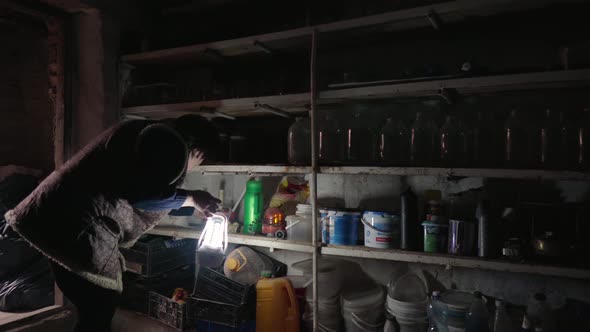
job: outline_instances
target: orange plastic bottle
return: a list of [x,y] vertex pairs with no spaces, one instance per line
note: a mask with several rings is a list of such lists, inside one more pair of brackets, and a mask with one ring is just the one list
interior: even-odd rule
[[256,332],[300,332],[300,319],[299,308],[292,284],[287,278],[270,278],[272,272],[264,270],[261,274],[262,278],[257,282],[256,289],[257,293],[256,316]]

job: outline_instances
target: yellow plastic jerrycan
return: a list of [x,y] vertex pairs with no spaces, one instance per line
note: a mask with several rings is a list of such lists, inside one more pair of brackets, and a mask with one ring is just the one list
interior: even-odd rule
[[292,284],[287,278],[270,278],[272,272],[264,270],[261,274],[262,278],[256,283],[256,303],[256,332],[300,332],[300,319],[299,308]]

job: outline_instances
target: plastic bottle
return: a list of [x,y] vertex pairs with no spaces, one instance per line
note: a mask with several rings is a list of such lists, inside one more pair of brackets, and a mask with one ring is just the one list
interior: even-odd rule
[[481,293],[479,292],[475,292],[474,295],[476,297],[469,308],[466,316],[465,325],[465,332],[488,332],[489,330],[488,324],[489,320],[489,314],[487,309],[486,304]]
[[289,163],[297,165],[308,165],[311,161],[311,123],[309,117],[300,117],[290,126],[288,134],[288,155]]
[[456,116],[448,115],[443,125],[440,130],[440,158],[442,166],[451,167],[466,166],[467,152],[467,137],[464,125]]
[[555,322],[552,311],[546,302],[546,296],[542,293],[536,293],[529,301],[527,305],[527,309],[526,313],[535,328],[540,327],[546,332],[555,332]]
[[432,122],[427,120],[422,112],[417,112],[415,120],[410,129],[410,161],[413,166],[431,166],[436,158],[435,153],[435,131]]
[[244,198],[244,222],[242,230],[243,234],[253,234],[260,233],[262,229],[263,206],[262,181],[254,179],[248,181],[246,185],[246,192]]
[[403,166],[408,165],[410,158],[410,138],[408,129],[401,120],[390,117],[379,133],[379,160],[381,164],[392,166]]
[[272,271],[274,268],[273,264],[270,258],[260,254],[250,248],[245,246],[240,247],[235,249],[227,255],[224,265],[224,272],[225,276],[235,281],[245,285],[250,285],[255,284],[258,280],[261,272],[267,270]]
[[523,168],[527,166],[529,153],[528,144],[528,136],[526,128],[521,122],[519,114],[516,110],[512,110],[505,124],[504,133],[505,158],[504,160],[507,167],[518,168]]
[[294,241],[311,242],[312,240],[312,210],[311,205],[305,204],[298,204],[297,206],[296,215],[286,216],[286,226],[287,238]]
[[293,332],[300,332],[300,319],[299,308],[292,284],[287,278],[270,278],[271,271],[265,271],[261,273],[262,278],[256,283],[256,332],[274,332],[278,331]]
[[400,234],[400,248],[406,250],[418,250],[418,241],[420,226],[418,219],[418,206],[417,197],[409,187],[408,189],[401,194],[401,213]]
[[427,309],[427,313],[429,321],[429,325],[428,332],[447,332],[446,324],[447,325],[445,318],[446,318],[446,312],[441,312],[443,311],[442,306],[443,305],[440,301],[440,292],[436,291],[433,291]]
[[477,238],[478,257],[493,257],[493,245],[492,241],[493,237],[492,227],[490,219],[490,213],[489,202],[486,200],[480,200],[477,207],[476,212],[476,216],[478,223],[478,234]]
[[506,311],[504,303],[500,300],[495,301],[496,310],[494,319],[493,332],[512,332],[513,330],[512,326],[511,321]]

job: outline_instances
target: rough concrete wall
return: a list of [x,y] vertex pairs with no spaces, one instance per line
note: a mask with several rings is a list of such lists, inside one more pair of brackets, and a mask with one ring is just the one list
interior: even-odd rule
[[49,103],[47,65],[48,61],[47,40],[47,33],[43,26],[30,26],[23,24],[18,26],[3,26],[0,36],[0,43],[2,50],[0,54],[0,71],[2,75],[0,82],[0,164],[19,164],[50,171],[54,166],[53,126],[54,122],[54,115]]

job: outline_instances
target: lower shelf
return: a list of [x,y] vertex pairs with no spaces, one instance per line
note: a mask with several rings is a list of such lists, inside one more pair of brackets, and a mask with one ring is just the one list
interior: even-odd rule
[[[308,243],[284,240],[283,240],[261,236],[257,236],[229,233],[229,243],[265,247],[275,249],[281,249],[302,252],[312,253],[313,249],[312,245]],[[180,238],[189,238],[198,239],[201,233],[200,229],[188,227],[170,226],[159,226],[147,232],[150,234],[157,235],[170,236]]]
[[329,245],[322,248],[322,254],[349,257],[354,257],[419,263],[441,265],[453,267],[460,267],[518,273],[527,273],[581,279],[590,279],[590,269],[584,269],[526,263],[511,262],[499,260],[488,260],[475,257],[461,256],[457,256],[445,254],[436,254],[395,249],[379,249],[362,246],[339,246]]
[[[362,246],[341,246],[329,245],[321,248],[321,254],[326,255],[363,258],[441,265],[445,266],[500,271],[515,273],[525,273],[580,279],[590,279],[590,269],[573,268],[538,264],[511,262],[499,260],[488,260],[475,257],[458,256],[443,254],[435,254],[395,249],[379,249]],[[239,234],[229,234],[229,243],[288,250],[309,253],[313,253],[313,246],[308,243],[298,242],[264,237]],[[148,234],[187,238],[193,238],[198,239],[200,235],[200,230],[195,228],[172,226],[159,226],[149,231]]]

